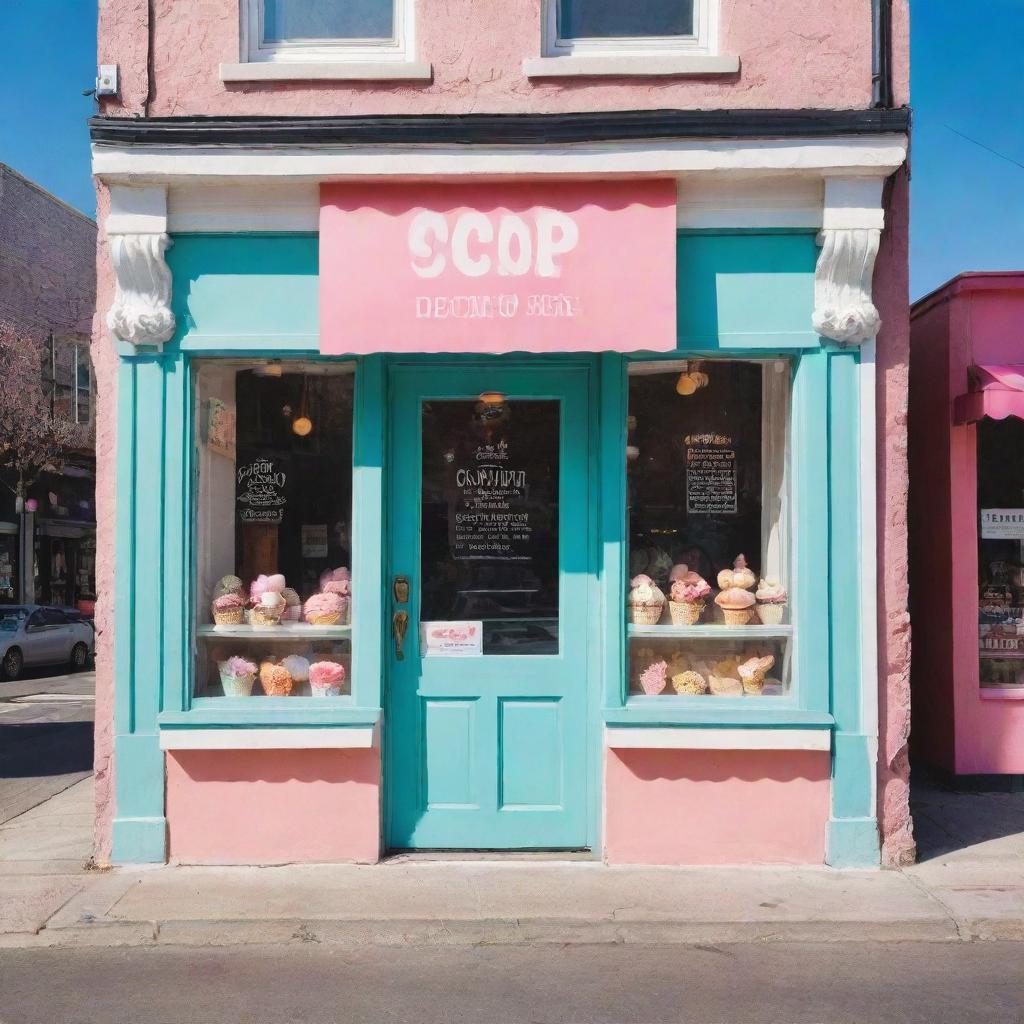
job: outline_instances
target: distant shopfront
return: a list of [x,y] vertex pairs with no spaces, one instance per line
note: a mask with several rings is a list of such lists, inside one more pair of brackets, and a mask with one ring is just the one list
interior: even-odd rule
[[1017,273],[963,274],[914,306],[912,324],[911,453],[912,540],[915,637],[915,751],[920,760],[956,775],[1024,775],[1024,354],[1024,275]]
[[130,690],[135,721],[118,723],[114,859],[225,862],[376,860],[388,849],[586,849],[612,863],[878,863],[874,781],[877,728],[864,693],[875,688],[872,309],[836,343],[814,317],[822,296],[821,252],[857,203],[854,228],[877,247],[882,178],[804,189],[818,209],[794,225],[783,210],[749,225],[689,214],[674,176],[612,181],[583,175],[571,181],[326,185],[319,191],[316,232],[199,229],[180,203],[168,218],[165,188],[114,187],[111,234],[164,224],[175,333],[159,347],[119,343],[117,687]]

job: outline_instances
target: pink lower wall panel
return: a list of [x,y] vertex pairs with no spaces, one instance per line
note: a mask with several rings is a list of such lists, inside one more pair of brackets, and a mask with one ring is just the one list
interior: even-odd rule
[[609,863],[659,864],[824,863],[830,796],[830,756],[828,752],[795,751],[616,750],[606,753],[605,806],[605,858]]
[[380,853],[380,755],[377,749],[355,750],[249,750],[168,752],[166,760],[166,803],[171,861],[211,864],[256,864],[335,861],[376,862]]

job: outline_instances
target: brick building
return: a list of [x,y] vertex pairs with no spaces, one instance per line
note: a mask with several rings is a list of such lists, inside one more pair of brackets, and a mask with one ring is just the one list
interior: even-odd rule
[[89,347],[95,296],[95,222],[4,164],[0,164],[0,324],[12,328],[18,336],[34,338],[43,346],[42,378],[51,404],[46,413],[66,416],[90,428],[88,446],[74,453],[60,474],[44,473],[29,492],[24,510],[17,508],[11,486],[0,487],[0,601],[34,601],[64,605],[79,605],[88,612],[95,598],[95,528],[94,383]]

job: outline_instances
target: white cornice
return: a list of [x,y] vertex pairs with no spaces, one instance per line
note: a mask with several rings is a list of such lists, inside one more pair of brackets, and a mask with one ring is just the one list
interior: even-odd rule
[[187,178],[212,181],[329,181],[372,178],[392,179],[541,176],[669,176],[697,172],[810,173],[884,177],[894,172],[906,158],[906,138],[897,134],[823,139],[773,139],[689,140],[542,146],[389,146],[301,148],[243,147],[122,147],[103,145],[93,146],[93,173],[108,183],[167,183]]
[[813,325],[818,334],[844,345],[860,345],[876,336],[880,327],[880,318],[872,299],[873,272],[884,221],[882,204],[882,179],[836,177],[826,180],[822,230],[818,238],[822,248],[815,273],[815,302]]
[[160,347],[174,335],[175,319],[171,309],[172,275],[163,255],[171,243],[167,230],[167,190],[163,187],[142,187],[112,186],[110,190],[110,209],[105,226],[111,258],[116,278],[116,295],[107,316],[107,324],[116,339],[134,346]]

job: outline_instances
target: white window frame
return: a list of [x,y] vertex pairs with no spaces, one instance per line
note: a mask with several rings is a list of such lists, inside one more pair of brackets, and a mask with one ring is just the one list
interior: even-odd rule
[[263,0],[241,0],[240,56],[243,63],[333,63],[349,61],[396,62],[408,62],[413,51],[414,0],[392,0],[394,13],[394,34],[392,38],[379,40],[350,38],[328,39],[292,39],[269,43],[263,42]]
[[[66,349],[73,353],[71,370],[70,395],[70,422],[87,427],[92,427],[95,411],[95,380],[87,342],[82,340],[51,335],[46,342],[50,376],[48,380],[43,380],[44,388],[49,389],[50,413],[52,417],[58,387],[57,374],[57,358],[59,350]],[[80,402],[80,393],[83,389],[78,385],[78,372],[83,363],[88,373],[88,386],[86,390],[88,395],[88,414],[83,420]]]
[[693,34],[688,36],[560,38],[558,32],[558,13],[560,0],[544,0],[543,53],[545,57],[588,56],[608,56],[625,54],[673,56],[684,55],[698,55],[713,56],[718,54],[718,26],[719,0],[693,0]]

